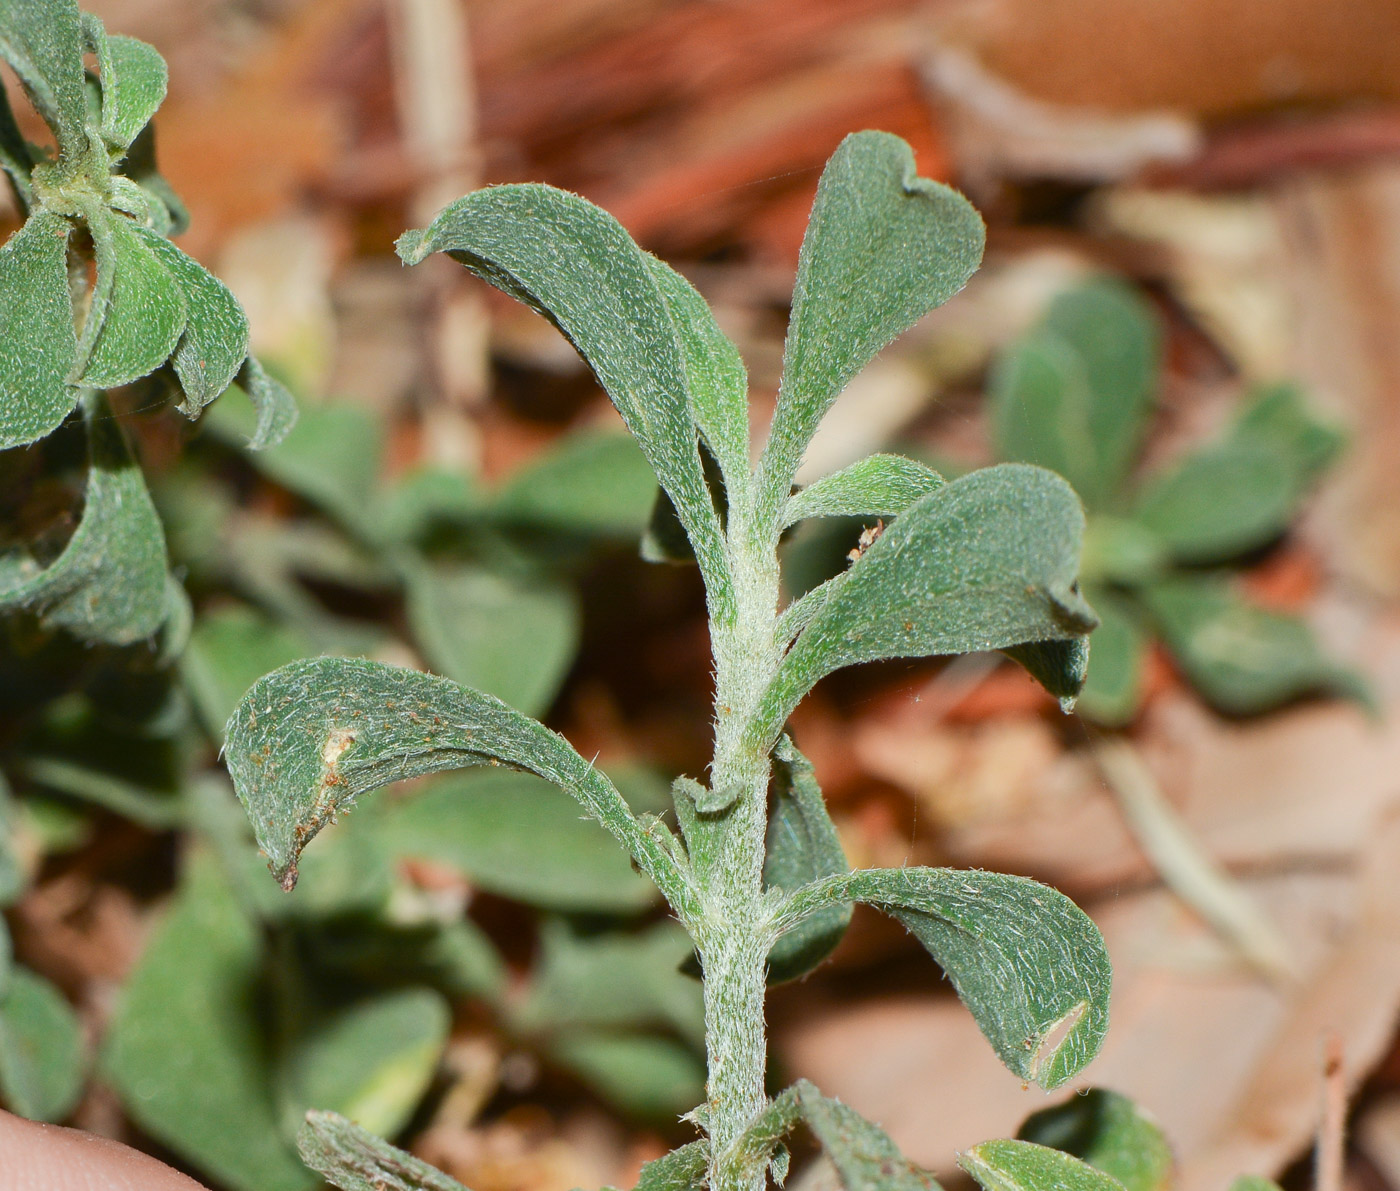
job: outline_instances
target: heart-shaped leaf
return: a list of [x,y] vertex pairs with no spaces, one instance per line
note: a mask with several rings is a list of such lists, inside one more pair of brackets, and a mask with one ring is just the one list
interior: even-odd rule
[[77,345],[67,273],[66,251],[70,228],[68,221],[43,210],[35,212],[0,250],[0,385],[0,450],[36,441],[52,432],[71,411],[78,400],[78,391],[67,382],[76,358]]
[[[1032,642],[1073,642],[1088,633],[1098,622],[1075,588],[1084,517],[1076,495],[1058,475],[1027,465],[1011,464],[981,470],[931,491],[907,508],[840,578],[794,642],[765,701],[761,728],[775,734],[800,698],[823,676],[843,666],[884,658],[929,656],[1005,648]],[[1063,652],[1060,678],[1073,678],[1072,651]],[[1031,672],[1051,678],[1049,666]]]
[[804,450],[826,411],[853,376],[898,334],[961,289],[980,263],[986,233],[981,218],[967,200],[950,188],[917,175],[913,154],[906,142],[888,133],[866,131],[849,135],[836,150],[823,172],[802,247],[786,344],[780,394],[761,468],[760,490],[777,518]]

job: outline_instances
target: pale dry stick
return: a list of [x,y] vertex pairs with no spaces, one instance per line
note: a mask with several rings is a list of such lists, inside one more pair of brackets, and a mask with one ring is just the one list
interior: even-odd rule
[[[387,0],[399,121],[413,176],[418,179],[410,206],[414,222],[427,223],[448,203],[481,185],[477,113],[466,10],[462,0]],[[489,390],[489,322],[482,298],[453,270],[439,270],[428,298],[433,312],[429,336],[439,397],[424,410],[424,444],[436,462],[451,466],[473,465],[479,461],[479,437],[471,415]]]
[[1331,1031],[1325,1036],[1322,1093],[1322,1108],[1314,1156],[1314,1191],[1342,1191],[1345,1159],[1345,1122],[1347,1102],[1346,1076],[1343,1040],[1337,1032]]
[[1169,889],[1195,910],[1261,974],[1276,982],[1292,981],[1298,970],[1291,948],[1272,922],[1222,867],[1209,857],[1168,802],[1138,751],[1127,740],[1116,738],[1099,741],[1093,748],[1095,759],[1124,816],[1127,827]]

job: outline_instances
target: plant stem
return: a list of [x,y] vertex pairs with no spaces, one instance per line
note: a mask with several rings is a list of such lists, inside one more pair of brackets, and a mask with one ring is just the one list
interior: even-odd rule
[[706,1127],[711,1141],[710,1191],[761,1191],[765,1181],[765,1164],[728,1151],[733,1140],[766,1104],[766,1034],[764,1012],[767,955],[773,943],[771,910],[761,888],[771,759],[766,749],[755,748],[747,730],[776,669],[779,653],[775,643],[778,585],[775,549],[755,544],[741,516],[730,537],[730,565],[736,599],[733,623],[712,626],[715,669],[715,754],[710,777],[713,790],[738,793],[725,815],[722,838],[711,863],[696,875],[704,908],[693,928],[704,972],[705,1018],[708,1066]]

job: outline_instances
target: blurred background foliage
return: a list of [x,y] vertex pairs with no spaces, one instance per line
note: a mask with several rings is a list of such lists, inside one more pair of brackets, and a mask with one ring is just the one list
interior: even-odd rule
[[[478,183],[537,179],[583,192],[698,284],[749,363],[758,425],[770,412],[796,253],[821,164],[846,132],[883,127],[913,144],[921,172],[963,186],[988,217],[988,264],[961,296],[916,328],[852,385],[809,450],[803,483],[884,447],[953,473],[1003,457],[1044,462],[1072,479],[1094,522],[1085,580],[1104,616],[1081,714],[1066,720],[1021,672],[990,659],[872,665],[825,682],[793,721],[855,864],[954,863],[1023,872],[1058,884],[1096,914],[1117,964],[1115,1024],[1091,1080],[1131,1095],[1173,1140],[1176,1186],[1204,1191],[1247,1169],[1307,1184],[1326,1037],[1340,1044],[1354,1121],[1347,1185],[1400,1187],[1400,946],[1397,803],[1400,799],[1400,470],[1400,13],[1391,2],[1002,0],[92,0],[109,27],[153,42],[171,62],[171,96],[157,120],[162,168],[192,211],[184,247],[229,282],[250,315],[254,348],[302,400],[299,427],[271,452],[243,451],[250,412],[225,399],[191,427],[138,386],[113,398],[146,468],[193,614],[188,640],[95,649],[11,617],[0,631],[0,895],[17,964],[0,955],[0,1097],[12,1109],[131,1140],[233,1191],[315,1186],[288,1143],[305,1107],[334,1108],[407,1143],[478,1191],[627,1185],[701,1096],[699,999],[682,935],[603,833],[537,780],[495,771],[417,783],[356,811],[310,852],[294,898],[268,880],[217,760],[224,719],[253,678],[289,659],[334,651],[429,667],[539,714],[610,771],[638,810],[662,811],[669,781],[707,757],[709,655],[695,574],[638,560],[653,481],[593,381],[554,330],[438,261],[408,275],[391,255],[392,238]],[[899,933],[862,913],[830,964],[771,997],[775,1063],[880,1120],[912,1158],[935,1165],[1045,1106],[994,1063]],[[0,454],[0,548],[38,536],[59,549],[81,510],[81,437]],[[834,520],[802,526],[786,547],[793,594],[838,571],[868,524]],[[1248,911],[1243,935],[1171,863],[1181,847]],[[1106,763],[1126,740],[1136,767]]]

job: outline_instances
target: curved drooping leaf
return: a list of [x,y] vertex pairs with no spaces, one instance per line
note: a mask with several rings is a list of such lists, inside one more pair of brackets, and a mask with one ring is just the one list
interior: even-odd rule
[[53,431],[73,409],[79,392],[67,382],[76,358],[77,345],[66,265],[66,248],[71,225],[61,217],[42,210],[34,213],[0,250],[0,450],[36,441]]
[[479,566],[424,563],[408,571],[407,612],[412,632],[431,667],[458,682],[492,695],[527,714],[542,714],[555,698],[577,651],[580,626],[576,600],[571,588],[543,579],[527,579]]
[[80,1021],[61,993],[45,979],[18,965],[10,973],[6,991],[0,1002],[0,1100],[17,1115],[35,1120],[58,1121],[69,1115],[81,1094],[87,1062]]
[[1068,480],[1090,508],[1101,508],[1115,499],[1136,457],[1152,404],[1160,363],[1160,330],[1150,305],[1125,283],[1104,276],[1055,297],[1038,329],[1010,349],[992,372],[991,415],[1001,457],[1036,464],[1058,472]]
[[47,626],[66,628],[83,640],[124,646],[151,636],[162,626],[170,608],[167,593],[168,564],[162,527],[139,467],[132,456],[121,428],[102,396],[91,393],[85,410],[89,440],[89,471],[82,519],[63,551],[47,567],[11,576],[19,581],[0,591],[0,609],[24,609],[37,614]]
[[[765,701],[762,728],[774,734],[799,700],[822,677],[840,667],[883,658],[929,656],[1022,646],[1030,642],[1076,642],[1098,623],[1075,587],[1084,519],[1078,500],[1067,484],[1053,473],[1027,465],[1009,464],[980,470],[933,490],[908,507],[855,562],[825,598],[791,648]],[[1062,649],[1032,656],[1032,674],[1051,680],[1073,677],[1074,650]],[[1051,690],[1062,697],[1073,691]]]
[[1142,597],[1166,643],[1191,680],[1215,707],[1229,714],[1246,715],[1270,710],[1300,696],[1329,692],[1368,702],[1371,696],[1362,677],[1328,657],[1308,625],[1297,617],[1267,609],[1246,601],[1223,580],[1212,577],[1183,577],[1153,584],[1142,590]]
[[882,1129],[839,1101],[826,1097],[808,1080],[802,1079],[781,1092],[735,1140],[730,1150],[734,1158],[753,1167],[766,1162],[781,1140],[800,1121],[807,1125],[834,1167],[845,1191],[938,1191],[939,1185],[930,1173],[909,1161]]
[[[849,865],[809,761],[796,749],[789,737],[781,737],[774,749],[774,797],[768,821],[763,869],[763,886],[790,892],[817,879],[849,871]],[[835,904],[813,914],[778,940],[769,953],[767,963],[769,984],[796,979],[819,965],[838,946],[851,920],[853,908],[850,904]]]
[[179,407],[187,417],[196,418],[202,409],[229,388],[248,353],[248,322],[242,307],[226,286],[180,249],[151,230],[138,228],[144,239],[177,282],[187,306],[187,320],[171,361],[186,397]]
[[785,350],[780,394],[761,470],[763,495],[777,517],[804,449],[830,405],[854,375],[897,335],[962,288],[981,261],[985,232],[981,218],[967,200],[950,188],[917,175],[913,154],[906,142],[888,133],[866,131],[847,136],[823,171],[802,247]]
[[1069,1154],[1023,1140],[993,1140],[973,1147],[959,1156],[959,1165],[973,1177],[985,1191],[1123,1191],[1123,1185],[1110,1175]]
[[683,276],[655,257],[647,257],[647,263],[673,319],[687,376],[692,415],[705,443],[718,462],[726,489],[740,492],[750,483],[748,400],[747,373],[736,346],[721,332],[706,301]]
[[585,200],[545,185],[500,185],[475,192],[445,208],[427,229],[407,232],[396,244],[400,257],[414,265],[436,251],[446,252],[480,277],[548,317],[581,353],[622,415],[673,501],[710,579],[712,599],[723,589],[726,571],[717,516],[701,468],[685,343],[694,335],[704,341],[705,328],[689,330],[684,340],[674,318],[681,310],[674,292],[667,301],[648,258],[614,218]]
[[157,926],[125,986],[105,1040],[102,1068],[131,1116],[144,1131],[235,1191],[311,1191],[317,1181],[304,1169],[279,1128],[267,1044],[261,1021],[263,944],[256,927],[239,906],[232,890],[208,853],[195,854],[171,910]]
[[75,158],[87,148],[86,121],[87,113],[82,55],[82,26],[77,0],[9,0],[0,7],[0,56],[12,66],[41,115],[55,134],[61,157]]
[[788,500],[783,518],[784,527],[807,518],[827,516],[894,516],[901,513],[918,499],[943,484],[943,478],[932,469],[914,460],[891,454],[876,454],[822,478],[796,493]]
[[1107,1028],[1112,969],[1098,928],[1068,897],[1040,883],[1002,873],[922,868],[862,870],[800,889],[789,902],[788,916],[799,922],[806,913],[836,903],[861,900],[899,919],[939,963],[1000,1058],[1014,1073],[1050,1091],[1074,1077],[1098,1052]]
[[256,357],[248,354],[238,375],[242,387],[256,411],[257,419],[247,445],[249,450],[259,451],[274,446],[283,441],[298,421],[298,406],[291,392],[279,381],[268,373]]
[[101,135],[106,144],[119,153],[123,153],[147,124],[165,98],[168,82],[168,72],[164,59],[153,46],[132,37],[107,34],[102,21],[92,13],[83,13],[83,29],[88,46],[97,55],[101,89]]
[[1100,626],[1094,631],[1087,675],[1078,704],[1081,711],[1101,724],[1120,725],[1129,721],[1137,710],[1141,699],[1149,646],[1149,637],[1141,621],[1141,614],[1133,602],[1113,592],[1095,589],[1086,592],[1100,619]]
[[1129,1191],[1165,1191],[1172,1183],[1173,1155],[1160,1127],[1126,1096],[1097,1087],[1073,1096],[1063,1104],[1030,1115],[1018,1130],[1018,1140],[1031,1142],[1070,1154],[1118,1180]]
[[97,262],[97,278],[90,312],[79,343],[79,385],[102,390],[122,386],[151,373],[169,358],[186,326],[187,306],[182,287],[133,221],[105,207],[94,206],[87,214]]
[[343,1191],[468,1191],[464,1186],[433,1166],[394,1146],[337,1113],[326,1111],[307,1112],[305,1123],[297,1135],[297,1148],[306,1166]]
[[292,663],[262,678],[248,692],[231,719],[226,734],[228,767],[274,876],[288,889],[295,885],[298,857],[308,842],[340,809],[348,809],[358,795],[400,779],[483,764],[504,764],[538,774],[571,794],[626,846],[655,880],[670,859],[660,860],[662,844],[644,832],[614,787],[560,736],[496,699],[441,678],[362,660],[325,657]]

